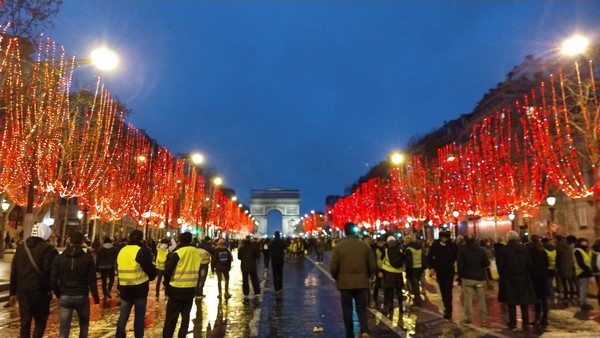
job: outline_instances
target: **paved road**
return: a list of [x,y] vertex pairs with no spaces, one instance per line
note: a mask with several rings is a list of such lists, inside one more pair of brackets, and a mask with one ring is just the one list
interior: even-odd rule
[[[234,260],[232,271],[231,290],[233,297],[227,300],[217,298],[216,276],[209,276],[205,290],[206,298],[197,300],[192,310],[189,337],[343,337],[344,333],[339,296],[334,283],[327,272],[329,255],[325,254],[325,265],[316,265],[311,257],[286,260],[284,271],[284,288],[282,297],[275,297],[270,273],[259,264],[262,293],[258,299],[244,302],[242,294],[238,259]],[[384,316],[376,309],[369,309],[369,322],[373,337],[594,337],[600,337],[600,311],[594,310],[586,314],[579,312],[577,307],[564,304],[553,309],[550,314],[550,325],[545,332],[510,331],[505,328],[506,314],[503,307],[495,301],[496,291],[494,284],[487,293],[490,322],[489,328],[458,324],[463,318],[460,287],[454,287],[454,316],[452,321],[444,320],[441,315],[441,299],[436,289],[434,280],[429,280],[426,304],[420,308],[407,308],[402,319],[396,313],[390,318]],[[90,337],[113,337],[118,315],[118,296],[92,307],[91,316]],[[152,296],[148,298],[146,320],[146,337],[160,337],[164,321],[166,300],[163,296],[157,299]],[[0,307],[0,337],[17,337],[19,324],[17,308],[7,309]],[[51,315],[46,333],[49,338],[58,336],[59,323],[56,299],[52,302]],[[133,313],[128,326],[128,337],[133,337],[132,325]],[[77,336],[78,328],[75,323],[71,332],[73,337]],[[314,333],[314,327],[322,327],[324,332]],[[355,317],[356,332],[360,331]],[[150,294],[154,294],[154,282]]]

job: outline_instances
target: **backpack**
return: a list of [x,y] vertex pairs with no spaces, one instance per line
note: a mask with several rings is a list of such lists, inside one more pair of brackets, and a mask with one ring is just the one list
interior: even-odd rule
[[390,265],[395,268],[402,268],[404,264],[405,258],[405,256],[401,249],[400,245],[396,245],[394,246],[388,247],[388,257]]
[[229,263],[229,252],[227,251],[221,251],[220,253],[219,251],[218,258],[219,262],[224,263]]
[[600,272],[600,253],[595,253],[592,249],[592,254],[591,263],[592,271],[593,273],[597,273]]

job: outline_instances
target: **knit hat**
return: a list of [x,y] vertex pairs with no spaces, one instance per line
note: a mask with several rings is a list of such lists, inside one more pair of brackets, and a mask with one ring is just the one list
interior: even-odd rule
[[71,234],[69,238],[71,244],[74,245],[82,245],[84,241],[84,235],[80,232],[75,232]]
[[394,236],[390,236],[387,238],[387,242],[394,241],[396,241],[396,238]]
[[35,223],[32,228],[31,235],[33,237],[37,237],[41,238],[45,241],[47,241],[52,233],[52,229],[47,225],[45,223],[39,222],[40,223]]
[[181,244],[190,244],[192,241],[192,234],[189,232],[184,232],[179,235],[179,239]]

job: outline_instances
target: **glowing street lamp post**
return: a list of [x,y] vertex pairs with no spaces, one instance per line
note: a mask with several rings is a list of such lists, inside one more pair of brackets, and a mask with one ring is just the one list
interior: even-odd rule
[[512,211],[508,213],[508,217],[511,222],[511,228],[514,232],[515,230],[515,225],[514,221],[516,216],[515,212]]
[[548,196],[550,197],[547,197],[546,201],[549,207],[550,213],[550,220],[547,227],[548,235],[549,237],[553,237],[553,233],[557,230],[554,230],[555,224],[555,209],[556,197],[552,196]]
[[452,213],[452,215],[454,219],[453,233],[453,237],[456,237],[458,234],[458,222],[459,214],[460,214],[458,210],[453,210]]

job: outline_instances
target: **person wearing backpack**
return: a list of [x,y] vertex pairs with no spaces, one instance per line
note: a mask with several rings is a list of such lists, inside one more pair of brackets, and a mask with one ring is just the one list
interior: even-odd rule
[[231,264],[233,259],[230,251],[225,244],[225,240],[222,238],[218,240],[212,260],[211,269],[212,267],[212,272],[217,274],[218,288],[219,291],[218,296],[220,298],[222,294],[222,281],[224,278],[225,289],[225,293],[224,295],[226,299],[230,298],[232,296],[229,292],[229,272],[231,268]]
[[403,308],[403,291],[404,283],[403,279],[404,265],[404,256],[402,248],[394,236],[387,237],[385,253],[379,274],[380,278],[383,278],[384,286],[384,313],[389,316],[393,316],[394,304],[394,291],[396,291],[399,306],[400,318],[402,318]]
[[419,281],[423,273],[423,262],[424,262],[421,243],[415,240],[414,236],[408,234],[405,238],[406,249],[405,250],[407,279],[410,287],[410,291],[413,296],[413,304],[416,306],[421,306],[423,302],[419,287]]
[[439,233],[439,239],[433,242],[427,256],[428,266],[435,271],[436,277],[444,306],[444,319],[451,319],[452,315],[452,292],[455,273],[455,264],[457,256],[457,248],[450,238],[450,233],[447,231],[443,231]]

